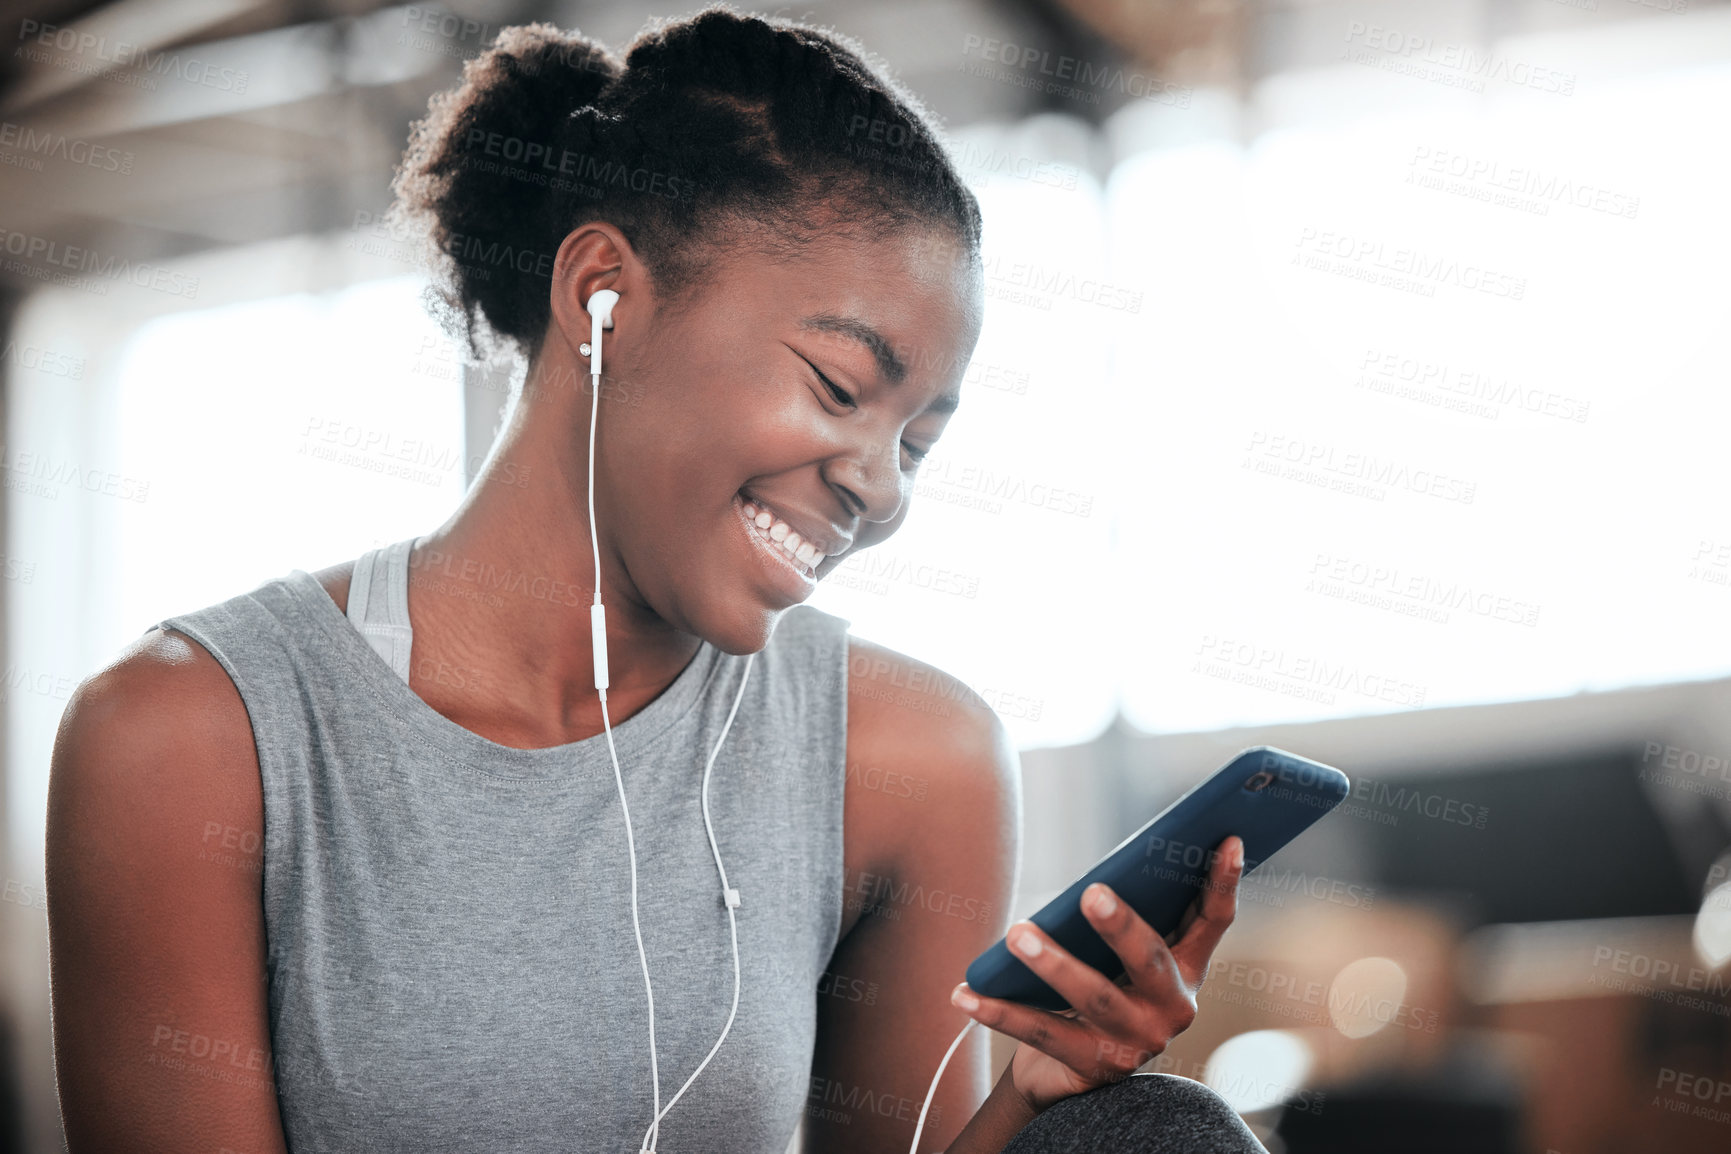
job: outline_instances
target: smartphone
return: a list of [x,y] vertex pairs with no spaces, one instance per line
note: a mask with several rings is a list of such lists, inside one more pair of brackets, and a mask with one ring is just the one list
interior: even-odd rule
[[[1207,880],[1216,848],[1226,837],[1237,834],[1244,842],[1243,878],[1348,796],[1350,781],[1340,770],[1267,745],[1246,749],[1119,844],[1063,892],[1029,919],[1074,955],[1115,981],[1125,970],[1121,959],[1092,926],[1080,909],[1081,893],[1096,881],[1104,882],[1164,937],[1169,937]],[[1011,952],[1002,938],[967,966],[967,985],[985,995],[1061,1012],[1072,1006]]]

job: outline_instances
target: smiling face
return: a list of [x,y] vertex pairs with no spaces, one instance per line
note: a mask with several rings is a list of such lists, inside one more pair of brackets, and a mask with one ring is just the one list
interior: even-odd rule
[[[943,231],[911,227],[875,239],[834,233],[785,257],[729,249],[702,272],[702,284],[685,299],[607,337],[605,376],[626,383],[637,404],[602,405],[597,462],[597,519],[606,557],[611,553],[635,598],[669,624],[735,654],[761,650],[781,612],[806,599],[819,581],[854,553],[892,536],[907,514],[920,458],[931,451],[955,409],[963,373],[980,331],[983,294],[976,265]],[[791,556],[783,544],[797,532],[803,545]]]

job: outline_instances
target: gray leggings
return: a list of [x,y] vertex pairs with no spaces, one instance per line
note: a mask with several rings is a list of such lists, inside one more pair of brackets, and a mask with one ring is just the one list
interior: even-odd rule
[[1266,1150],[1227,1103],[1202,1083],[1171,1074],[1138,1074],[1062,1100],[1049,1107],[1014,1136],[1001,1154],[1267,1154]]

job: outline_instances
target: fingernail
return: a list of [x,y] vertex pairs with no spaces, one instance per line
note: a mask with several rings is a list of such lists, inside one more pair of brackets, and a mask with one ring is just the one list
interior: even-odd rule
[[1093,911],[1099,916],[1103,917],[1111,915],[1117,908],[1117,903],[1107,888],[1101,887],[1093,889],[1091,899]]
[[1028,957],[1037,957],[1043,949],[1043,944],[1035,934],[1030,931],[1023,930],[1016,933],[1013,937],[1011,943],[1018,953]]
[[977,1011],[980,1005],[979,1000],[975,996],[968,992],[964,986],[959,986],[952,991],[951,1000],[953,1004],[969,1012]]
[[1235,868],[1242,868],[1244,861],[1244,846],[1241,839],[1235,842],[1232,854],[1232,860]]

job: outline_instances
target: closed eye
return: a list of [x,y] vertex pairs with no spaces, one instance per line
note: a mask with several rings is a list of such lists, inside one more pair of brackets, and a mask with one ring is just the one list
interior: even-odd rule
[[[851,408],[858,406],[851,394],[834,383],[813,363],[795,350],[796,354],[804,361],[837,402]],[[916,468],[925,460],[931,450],[920,450],[904,440],[900,443],[907,452]]]
[[814,364],[807,359],[801,356],[838,403],[853,407],[857,404],[853,397],[834,383]]

